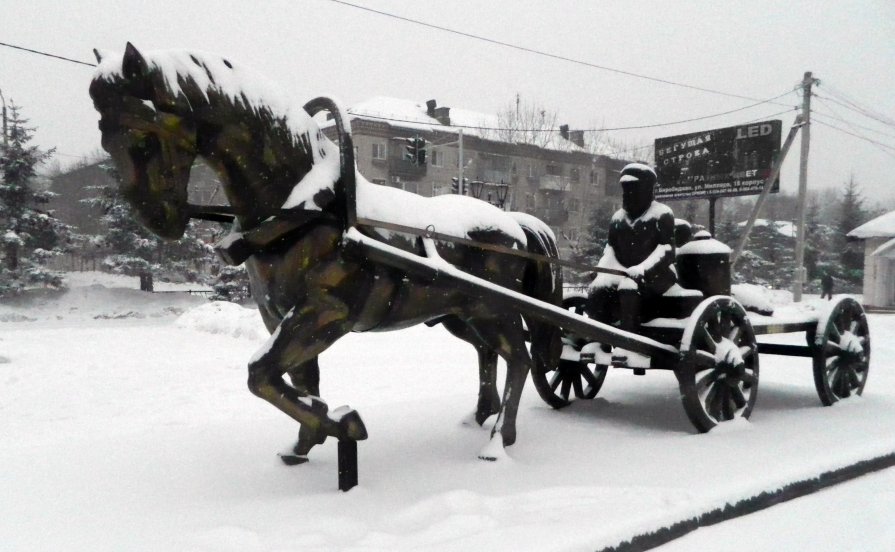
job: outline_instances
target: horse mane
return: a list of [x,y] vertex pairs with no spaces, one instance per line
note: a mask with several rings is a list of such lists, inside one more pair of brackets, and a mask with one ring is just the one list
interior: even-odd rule
[[[257,115],[267,112],[272,118],[283,120],[296,137],[317,128],[310,116],[304,111],[302,104],[294,102],[275,83],[259,73],[217,55],[196,51],[171,50],[139,52],[146,61],[151,72],[160,76],[157,82],[164,85],[167,93],[173,98],[183,96],[194,110],[201,104],[213,105],[216,97],[226,99],[234,106],[253,111]],[[104,56],[93,78],[112,82],[124,80],[123,54]],[[195,90],[199,91],[200,97],[195,94]]]
[[[131,95],[143,100],[143,104],[157,110],[171,110],[183,114],[199,111],[207,107],[209,111],[236,111],[227,117],[240,121],[239,112],[245,112],[248,120],[253,120],[277,134],[287,134],[293,146],[304,151],[312,160],[308,179],[295,183],[292,193],[308,199],[327,188],[331,190],[339,175],[339,151],[337,146],[328,140],[301,103],[296,102],[272,81],[259,73],[217,55],[197,51],[171,50],[138,51],[130,45],[124,54],[97,53],[100,62],[95,72],[91,89],[107,86],[119,95]],[[127,55],[138,55],[145,64],[145,76],[135,79],[128,76]],[[297,194],[299,188],[313,188],[302,194]],[[94,98],[104,96],[97,93]]]

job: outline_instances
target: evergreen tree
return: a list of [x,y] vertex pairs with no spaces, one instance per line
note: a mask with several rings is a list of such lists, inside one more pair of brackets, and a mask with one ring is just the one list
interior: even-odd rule
[[858,241],[851,241],[847,239],[848,232],[867,221],[868,214],[863,205],[859,184],[851,177],[846,185],[842,195],[837,223],[837,237],[841,274],[837,275],[853,283],[860,283],[863,279],[863,244]]
[[36,167],[51,157],[54,150],[43,152],[30,144],[35,129],[27,126],[28,120],[22,117],[19,107],[12,102],[9,109],[8,131],[0,148],[0,241],[5,259],[0,270],[0,295],[19,292],[27,286],[36,285],[62,286],[62,278],[59,273],[49,270],[45,265],[49,259],[64,252],[70,240],[71,229],[55,217],[52,212],[38,207],[48,203],[53,196],[51,192],[39,189],[36,184]]
[[[579,264],[596,267],[607,244],[610,219],[616,210],[609,201],[599,202],[596,209],[591,213],[586,230],[578,244],[573,251],[573,260]],[[575,273],[570,276],[579,281],[590,280],[591,275]]]
[[179,240],[167,242],[154,235],[139,223],[131,207],[120,192],[120,177],[112,164],[102,164],[103,169],[112,176],[115,183],[91,187],[97,195],[84,201],[103,210],[103,221],[107,227],[106,233],[98,238],[99,245],[106,249],[107,254],[102,264],[103,269],[113,273],[140,277],[140,290],[153,291],[155,278],[165,274],[191,281],[201,280],[200,268],[212,260],[213,253],[210,247],[199,238],[194,223],[190,223],[183,237]]

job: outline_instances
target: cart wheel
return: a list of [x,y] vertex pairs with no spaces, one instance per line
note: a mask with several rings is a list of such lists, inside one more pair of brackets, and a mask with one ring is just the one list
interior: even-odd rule
[[716,296],[705,299],[696,309],[689,320],[681,342],[680,362],[676,371],[684,408],[691,422],[700,432],[707,432],[719,423],[732,420],[738,417],[749,418],[757,397],[759,373],[758,349],[754,332],[745,310],[736,300],[726,296]]
[[[559,409],[569,405],[575,398],[589,400],[595,398],[605,379],[609,366],[565,358],[560,360],[556,369],[543,373],[532,371],[532,380],[541,398],[553,408]],[[563,345],[565,350],[572,353],[573,358],[579,354],[586,341],[578,336],[564,331],[562,337]],[[587,300],[582,297],[571,297],[563,300],[563,307],[575,314],[584,315],[584,306]]]
[[838,301],[833,307],[828,317],[819,321],[815,334],[813,360],[813,366],[815,385],[820,399],[824,405],[829,406],[842,399],[861,394],[866,383],[869,370],[870,350],[870,338],[867,320],[862,306],[856,300],[847,297]]

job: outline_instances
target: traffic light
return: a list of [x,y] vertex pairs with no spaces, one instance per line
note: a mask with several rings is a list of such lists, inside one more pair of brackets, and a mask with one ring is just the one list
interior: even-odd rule
[[402,139],[408,144],[405,147],[404,160],[409,161],[414,165],[421,166],[426,164],[426,140],[417,135],[417,136]]
[[[452,194],[459,194],[460,192],[459,181],[459,177],[452,177]],[[468,184],[469,179],[465,177],[463,178],[464,184],[464,188],[466,188]]]
[[418,157],[417,150],[417,145],[416,137],[411,137],[409,138],[403,138],[407,144],[405,147],[404,160],[409,161],[416,166]]
[[426,140],[418,136],[416,139],[416,156],[417,160],[416,165],[422,166],[426,164],[427,156],[426,144]]

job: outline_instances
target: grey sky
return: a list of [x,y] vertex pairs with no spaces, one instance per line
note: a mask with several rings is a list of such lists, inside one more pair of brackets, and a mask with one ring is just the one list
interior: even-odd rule
[[[509,105],[516,93],[556,111],[573,128],[633,126],[683,120],[736,109],[755,102],[645,80],[482,42],[323,0],[297,0],[274,2],[84,0],[79,2],[0,0],[0,41],[93,63],[92,47],[121,51],[128,40],[141,49],[186,48],[222,54],[264,73],[302,101],[327,94],[349,105],[377,95],[400,97],[493,113]],[[889,0],[854,2],[618,2],[450,1],[382,2],[355,0],[375,9],[606,67],[763,100],[792,91],[808,69],[821,81],[814,104],[823,121],[889,146],[875,145],[820,124],[813,125],[809,174],[811,188],[838,186],[853,174],[870,200],[894,203],[895,126],[882,124],[843,106],[843,97],[895,120],[895,4]],[[87,91],[93,68],[0,47],[0,89],[8,101],[13,98],[38,129],[37,142],[43,147],[57,146],[63,164],[100,149],[96,118]],[[794,91],[775,101],[730,115],[686,124],[612,133],[614,137],[645,145],[657,137],[740,124],[780,112],[801,102]],[[782,185],[786,192],[797,188],[798,147],[783,166]],[[796,113],[781,114],[785,134]]]

